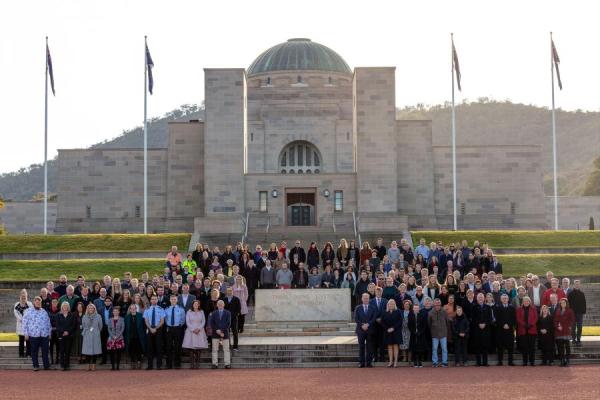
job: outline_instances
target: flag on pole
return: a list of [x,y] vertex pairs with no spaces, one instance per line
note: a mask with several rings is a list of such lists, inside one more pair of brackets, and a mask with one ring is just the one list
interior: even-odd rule
[[452,41],[452,48],[453,64],[453,68],[456,74],[456,79],[459,92],[460,90],[461,92],[461,75],[459,63],[457,54],[456,49],[454,45],[453,38]]
[[556,72],[559,89],[562,90],[562,83],[559,69],[560,59],[555,46],[555,45],[552,38],[551,40],[552,56],[553,62]]
[[54,96],[55,96],[54,79],[53,74],[53,70],[51,57],[49,49],[48,44],[46,44],[47,65],[47,73],[49,74],[51,89]]
[[146,45],[146,66],[148,73],[148,89],[150,94],[153,94],[153,80],[152,69],[154,66],[147,44]]

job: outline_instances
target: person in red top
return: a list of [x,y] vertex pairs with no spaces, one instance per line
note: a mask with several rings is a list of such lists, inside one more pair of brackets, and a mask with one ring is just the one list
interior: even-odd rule
[[531,366],[535,366],[535,346],[537,334],[537,323],[538,317],[536,309],[532,304],[531,300],[528,296],[524,296],[522,300],[522,305],[516,309],[517,331],[517,342],[523,358],[523,366],[527,366],[528,361]]
[[562,367],[568,366],[570,362],[570,345],[569,341],[571,338],[571,333],[575,320],[575,314],[569,306],[567,298],[561,298],[559,301],[559,307],[556,311],[553,317],[555,332],[554,330],[555,339],[558,349]]
[[559,301],[563,298],[567,297],[563,290],[559,287],[559,280],[556,278],[552,278],[551,283],[551,288],[545,291],[542,300],[542,305],[548,305],[548,307],[551,303],[550,299],[550,295],[554,293],[556,294]]

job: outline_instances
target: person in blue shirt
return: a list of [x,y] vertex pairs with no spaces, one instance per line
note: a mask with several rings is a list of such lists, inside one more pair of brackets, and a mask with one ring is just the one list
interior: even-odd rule
[[39,371],[39,366],[38,352],[41,347],[44,370],[50,369],[50,363],[48,355],[49,345],[49,339],[52,327],[49,315],[42,307],[42,299],[38,295],[33,302],[33,308],[28,309],[23,315],[22,324],[23,333],[26,341],[29,341],[31,348],[31,353],[34,371]]
[[147,357],[148,363],[147,370],[153,370],[153,361],[156,357],[156,368],[161,370],[162,362],[163,325],[165,321],[165,310],[158,306],[158,298],[156,295],[152,295],[151,300],[151,306],[145,310],[143,315],[144,317],[145,324],[148,330],[147,339]]
[[430,253],[430,248],[427,246],[424,238],[421,238],[419,242],[419,246],[417,246],[415,250],[415,254],[421,254],[425,260],[426,261],[428,261]]
[[166,338],[167,364],[167,369],[172,369],[174,364],[176,369],[181,369],[181,354],[182,340],[183,326],[185,322],[185,309],[178,304],[178,298],[176,294],[172,294],[170,297],[170,306],[165,310]]

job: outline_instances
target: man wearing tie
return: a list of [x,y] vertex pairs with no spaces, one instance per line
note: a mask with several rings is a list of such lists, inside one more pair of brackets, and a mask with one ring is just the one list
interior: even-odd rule
[[383,362],[385,357],[384,333],[384,329],[381,323],[381,321],[383,314],[386,310],[388,300],[382,297],[383,290],[381,287],[377,287],[375,291],[375,297],[370,302],[376,311],[376,322],[373,326],[373,351],[375,362],[379,361]]
[[[376,308],[368,303],[370,299],[368,293],[363,293],[361,297],[362,304],[358,305],[355,310],[354,315],[356,325],[356,329],[355,331],[357,335],[359,348],[359,368],[368,367],[372,367],[373,350],[372,347],[372,334],[377,314]],[[365,346],[366,348],[366,356],[365,353]]]
[[165,313],[164,309],[158,306],[158,298],[156,295],[152,295],[151,300],[151,306],[145,310],[143,315],[146,326],[148,330],[147,338],[148,362],[148,370],[153,370],[153,359],[156,358],[156,363],[157,369],[161,369],[162,361],[163,326],[165,318]]
[[219,344],[223,347],[225,369],[231,369],[231,358],[229,348],[229,331],[231,324],[231,315],[229,311],[224,309],[225,305],[224,300],[218,300],[217,305],[217,309],[210,314],[208,323],[212,331],[212,369],[218,369],[218,356]]
[[241,312],[241,305],[240,301],[237,297],[233,296],[233,288],[229,285],[226,290],[226,296],[224,300],[225,306],[225,310],[229,310],[231,317],[231,329],[233,337],[233,350],[238,350],[238,333],[239,327],[238,323]]
[[516,311],[514,307],[509,304],[509,296],[506,294],[501,294],[501,304],[495,306],[496,328],[497,354],[497,365],[503,365],[503,354],[505,349],[508,354],[508,365],[514,365],[513,360],[514,341],[515,341],[514,333],[516,326]]
[[174,365],[177,370],[181,367],[181,352],[183,327],[185,319],[185,309],[178,304],[178,297],[173,293],[170,298],[170,306],[165,310],[166,318],[166,340],[167,362],[167,369],[171,369]]

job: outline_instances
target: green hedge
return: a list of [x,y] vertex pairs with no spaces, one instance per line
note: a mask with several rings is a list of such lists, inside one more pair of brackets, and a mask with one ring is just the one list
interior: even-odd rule
[[70,252],[100,252],[161,251],[168,252],[172,245],[176,245],[183,252],[187,251],[191,234],[181,233],[170,233],[166,234],[86,234],[64,235],[0,235],[0,253],[18,253],[22,252],[43,253]]
[[411,233],[414,246],[418,245],[420,239],[424,238],[428,244],[434,241],[436,242],[441,240],[444,244],[454,243],[459,245],[463,239],[468,241],[470,247],[476,239],[483,243],[488,243],[491,248],[561,248],[584,247],[600,247],[600,231],[455,231],[415,231]]
[[164,266],[164,261],[161,259],[86,259],[84,260],[22,260],[16,261],[0,260],[0,281],[38,281],[57,280],[61,274],[66,274],[70,282],[74,281],[78,275],[84,275],[88,282],[97,280],[101,280],[103,276],[107,274],[112,276],[122,278],[125,272],[131,272],[134,277],[139,277],[145,270],[151,274],[162,273]]

